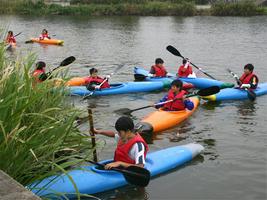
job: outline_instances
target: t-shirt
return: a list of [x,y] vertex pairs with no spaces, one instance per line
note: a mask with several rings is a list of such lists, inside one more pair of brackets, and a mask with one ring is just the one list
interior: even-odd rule
[[[145,164],[145,157],[144,155],[145,151],[145,147],[143,143],[142,142],[138,142],[136,143],[135,143],[132,147],[129,152],[129,157],[134,160],[135,160],[135,164]],[[119,139],[120,141],[120,136],[117,134],[115,134],[115,139],[118,144]]]

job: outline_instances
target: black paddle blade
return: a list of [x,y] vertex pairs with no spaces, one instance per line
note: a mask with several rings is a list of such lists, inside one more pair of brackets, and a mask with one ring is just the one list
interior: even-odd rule
[[123,174],[127,182],[133,185],[139,186],[141,187],[145,187],[149,184],[150,178],[150,174],[149,170],[145,169],[145,168],[134,166],[129,166],[129,167],[124,170],[126,170],[132,173],[125,173],[122,171]]
[[169,52],[176,56],[178,56],[184,58],[176,48],[170,45],[169,44],[166,48]]
[[33,42],[32,40],[27,40],[29,41],[25,41],[26,44],[30,43],[34,43]]
[[255,92],[248,89],[246,89],[248,98],[252,101],[254,101],[256,99],[256,95]]
[[60,66],[65,66],[70,64],[76,60],[77,59],[73,56],[71,56],[63,60],[60,64]]
[[146,76],[142,74],[134,74],[135,81],[144,81],[146,78]]
[[202,96],[207,96],[215,94],[219,92],[220,91],[220,87],[216,86],[212,86],[204,89],[199,90],[197,93],[197,95]]

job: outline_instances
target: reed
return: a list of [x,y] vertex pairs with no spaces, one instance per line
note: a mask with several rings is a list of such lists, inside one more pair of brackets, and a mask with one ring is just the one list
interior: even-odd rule
[[83,136],[74,125],[75,118],[81,112],[69,104],[66,100],[66,92],[63,85],[55,87],[54,83],[55,79],[51,79],[32,87],[31,68],[35,61],[36,56],[32,54],[25,58],[17,58],[16,61],[7,59],[4,45],[0,43],[0,159],[0,169],[4,171],[23,185],[27,185],[49,176],[68,171],[73,166],[78,165],[86,159],[91,159],[93,148],[89,136]]

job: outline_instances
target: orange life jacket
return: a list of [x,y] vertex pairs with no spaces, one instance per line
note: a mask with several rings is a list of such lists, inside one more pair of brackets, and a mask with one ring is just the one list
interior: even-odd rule
[[137,133],[136,136],[131,139],[126,143],[123,143],[120,139],[119,141],[116,148],[114,157],[114,161],[120,161],[132,164],[135,164],[135,160],[134,160],[129,156],[129,152],[134,144],[138,142],[142,142],[145,147],[145,152],[144,154],[145,158],[148,151],[148,146],[142,137]]

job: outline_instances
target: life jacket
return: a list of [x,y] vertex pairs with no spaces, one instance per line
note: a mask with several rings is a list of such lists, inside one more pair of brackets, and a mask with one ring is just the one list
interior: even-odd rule
[[[178,76],[181,77],[187,77],[191,74],[193,73],[192,68],[189,64],[187,68],[186,69],[184,65],[181,65],[179,68],[178,72]],[[187,69],[184,71],[182,70]]]
[[39,37],[40,40],[49,39],[50,39],[49,35],[47,34],[41,34]]
[[45,73],[45,70],[41,69],[40,71],[40,69],[36,69],[36,71],[35,69],[32,75],[34,77],[34,81],[37,83],[43,82],[44,81],[40,80],[40,78],[39,78],[41,74]]
[[152,67],[155,71],[155,76],[158,77],[165,77],[167,73],[166,69],[163,67],[165,66],[159,67],[157,65],[153,65]]
[[[253,73],[246,75],[248,74],[243,73],[241,77],[240,78],[241,83],[244,84],[253,84],[251,85],[255,87],[252,88],[256,88],[258,83],[258,77]],[[252,82],[252,78],[255,77],[256,79],[256,81],[254,82]]]
[[173,91],[170,90],[168,94],[168,96],[167,100],[172,100],[177,98],[177,100],[175,100],[171,102],[164,104],[163,110],[164,108],[164,110],[175,111],[184,110],[185,108],[185,107],[184,103],[182,99],[178,99],[183,97],[187,92],[183,90],[179,92],[176,96],[174,95]]
[[135,159],[134,161],[131,157],[130,159],[129,153],[132,147],[135,143],[140,142],[145,146],[145,152],[144,154],[145,158],[148,151],[148,146],[142,137],[137,133],[135,136],[136,137],[131,138],[127,143],[123,143],[120,139],[117,145],[117,147],[115,151],[114,160],[115,161],[120,161],[132,164],[135,164]]
[[[89,76],[91,77],[86,77],[85,79],[85,83],[86,85],[90,84],[94,84],[99,85],[106,79],[104,79],[98,76],[97,77],[93,77]],[[110,86],[108,82],[108,80],[106,80],[101,86],[100,88],[102,89],[107,88],[111,87]]]
[[14,36],[10,36],[6,38],[6,42],[9,44],[16,43],[16,40]]

